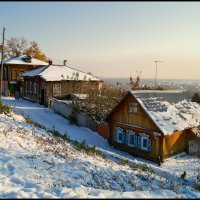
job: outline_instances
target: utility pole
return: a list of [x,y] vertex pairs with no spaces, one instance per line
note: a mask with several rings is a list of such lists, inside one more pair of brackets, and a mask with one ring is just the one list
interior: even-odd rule
[[1,59],[1,74],[0,78],[1,76],[0,85],[0,99],[2,99],[2,90],[3,86],[2,88],[3,78],[3,63],[4,49],[4,44],[5,32],[5,28],[3,28],[3,37],[2,44]]
[[156,62],[156,66],[155,79],[155,86],[154,86],[156,90],[156,84],[157,72],[157,64],[158,62],[162,62],[163,61],[161,61],[157,60],[153,62]]

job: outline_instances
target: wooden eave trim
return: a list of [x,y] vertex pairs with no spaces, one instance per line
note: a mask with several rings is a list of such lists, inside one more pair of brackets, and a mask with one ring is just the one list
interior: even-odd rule
[[125,123],[121,122],[113,121],[111,122],[113,123],[126,126],[133,128],[141,129],[148,132],[152,133],[156,131],[156,130],[146,128],[138,126]]

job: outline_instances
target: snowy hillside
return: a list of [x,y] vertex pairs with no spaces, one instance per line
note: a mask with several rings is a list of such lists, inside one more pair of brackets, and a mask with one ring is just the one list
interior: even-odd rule
[[110,156],[106,158],[93,154],[88,154],[81,149],[77,150],[77,145],[70,142],[65,141],[58,137],[54,137],[43,129],[38,128],[24,122],[24,118],[13,114],[13,117],[8,117],[1,114],[0,117],[0,198],[91,198],[158,198],[199,198],[200,194],[193,186],[177,178],[169,179],[159,176],[159,173],[154,173],[151,168],[147,168],[141,165],[132,164],[128,165],[125,161]]

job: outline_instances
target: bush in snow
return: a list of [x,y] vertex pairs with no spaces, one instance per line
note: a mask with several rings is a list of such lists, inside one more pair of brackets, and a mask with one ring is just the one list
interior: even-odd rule
[[10,111],[11,111],[9,106],[2,103],[2,100],[0,100],[0,113],[2,114],[3,113],[7,115],[11,114],[10,113]]
[[101,151],[97,149],[96,150],[96,145],[92,146],[94,147],[90,147],[84,142],[86,141],[80,142],[76,142],[78,141],[74,142],[74,147],[75,145],[76,149],[80,151],[81,150],[83,150],[86,154],[91,155],[98,155],[104,157],[102,158],[106,158],[105,154]]

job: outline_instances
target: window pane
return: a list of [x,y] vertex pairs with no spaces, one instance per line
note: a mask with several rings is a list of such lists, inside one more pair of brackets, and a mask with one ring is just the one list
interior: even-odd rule
[[134,135],[130,135],[130,139],[129,144],[133,145],[134,143]]
[[129,112],[132,113],[137,113],[138,104],[136,103],[130,103],[129,106]]
[[55,84],[57,85],[53,85],[53,95],[61,95],[61,85]]
[[122,133],[118,133],[118,140],[122,140]]
[[147,147],[147,139],[143,139],[143,147]]

